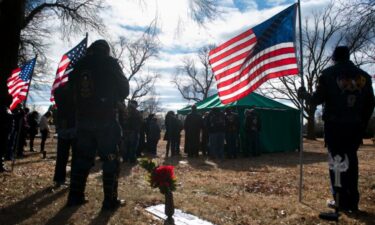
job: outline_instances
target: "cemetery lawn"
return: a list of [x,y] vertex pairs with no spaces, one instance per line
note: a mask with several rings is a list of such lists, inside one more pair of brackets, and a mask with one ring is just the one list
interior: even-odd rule
[[[225,159],[224,161],[213,161],[201,156],[197,158],[187,158],[184,154],[180,157],[164,159],[165,141],[159,141],[157,162],[160,164],[174,165],[178,185],[174,195],[175,206],[183,211],[197,216],[218,225],[295,224],[336,224],[318,219],[319,211],[330,211],[326,206],[326,200],[331,198],[329,187],[326,151],[322,140],[312,141],[305,140],[303,194],[302,204],[298,200],[299,168],[299,152],[264,154],[256,158]],[[89,202],[82,207],[65,208],[68,191],[66,187],[55,188],[52,180],[56,155],[56,140],[48,139],[47,144],[47,159],[42,159],[39,152],[33,153],[26,151],[26,158],[16,160],[14,171],[0,174],[0,225],[19,224],[41,225],[39,224],[57,225],[61,224],[88,225],[119,224],[124,225],[153,224],[158,225],[164,223],[143,210],[149,206],[164,203],[164,197],[157,189],[150,188],[146,178],[146,172],[137,165],[122,164],[119,182],[119,196],[126,200],[126,205],[113,212],[101,212],[101,205],[103,198],[101,175],[101,163],[98,159],[91,171],[86,188],[86,195]],[[358,214],[341,214],[339,224],[375,224],[375,147],[371,140],[365,140],[359,151],[360,172],[359,187],[361,196]],[[34,146],[39,147],[39,139]],[[5,163],[10,169],[10,161]]]

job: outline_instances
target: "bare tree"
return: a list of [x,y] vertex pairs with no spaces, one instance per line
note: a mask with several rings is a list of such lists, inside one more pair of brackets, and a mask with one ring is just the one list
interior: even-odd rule
[[375,49],[375,1],[371,0],[351,0],[347,1],[341,1],[340,11],[347,15],[344,19],[346,24],[347,24],[346,29],[344,32],[345,36],[343,37],[344,41],[349,47],[354,58],[354,62],[358,65],[364,65],[372,63],[375,63],[375,55],[374,57]]
[[120,37],[119,41],[118,41],[112,45],[112,48],[114,56],[119,59],[120,64],[124,70],[128,79],[131,84],[131,92],[129,99],[133,100],[137,100],[147,95],[154,89],[154,85],[156,81],[159,76],[159,74],[148,71],[149,72],[145,73],[144,69],[148,61],[152,58],[157,57],[160,48],[160,44],[157,35],[158,28],[157,25],[157,21],[155,18],[149,25],[145,30],[141,36],[141,37],[133,41],[128,40],[124,37]]
[[177,88],[184,99],[193,101],[197,102],[206,99],[209,95],[213,85],[214,76],[211,69],[209,62],[208,55],[209,51],[215,47],[213,45],[209,45],[201,48],[198,52],[199,63],[202,65],[198,69],[195,62],[192,58],[184,58],[182,66],[177,68],[176,71],[177,71],[172,81],[172,82]]
[[161,103],[158,96],[159,95],[154,92],[152,92],[150,97],[146,98],[146,100],[142,101],[140,104],[140,109],[142,109],[147,115],[153,114],[164,111],[163,110],[162,106],[161,108]]
[[[33,54],[38,53],[41,59],[45,59],[44,55],[47,47],[45,42],[45,38],[50,36],[51,32],[49,28],[50,19],[53,18],[60,22],[64,38],[69,38],[70,34],[75,34],[89,29],[98,31],[102,31],[104,26],[98,13],[103,7],[103,0],[56,0],[52,1],[48,0],[3,0],[0,5],[0,29],[8,32],[3,32],[1,36],[0,73],[6,76],[1,76],[0,85],[0,91],[1,97],[7,95],[6,80],[10,74],[12,69],[16,67],[20,59],[29,58],[28,54]],[[9,29],[9,24],[12,24],[11,29]]]
[[214,19],[218,16],[219,12],[217,5],[217,1],[215,0],[191,0],[189,1],[190,9],[190,14],[192,19],[199,24],[202,25],[208,20],[209,21]]
[[[187,9],[189,13],[191,19],[195,22],[200,25],[204,25],[207,21],[210,21],[216,18],[217,18],[220,13],[219,9],[218,8],[218,1],[216,0],[189,0],[189,6]],[[146,0],[139,0],[139,4],[142,5],[147,5],[147,4]]]

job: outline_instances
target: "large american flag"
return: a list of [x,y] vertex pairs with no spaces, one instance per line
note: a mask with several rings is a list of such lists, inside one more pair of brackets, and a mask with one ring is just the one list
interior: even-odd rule
[[263,83],[272,78],[298,74],[298,70],[294,44],[295,40],[295,23],[297,4],[294,4],[266,21],[246,31],[224,43],[209,52],[209,60],[216,80],[218,92],[221,102],[225,104],[236,101],[248,95]]
[[22,66],[14,70],[13,70],[11,75],[8,79],[7,81],[8,91],[9,93],[12,97],[12,102],[10,106],[11,111],[12,110],[16,108],[18,104],[22,103],[26,98],[29,88],[32,75],[36,61],[36,57],[26,63]]
[[74,67],[78,60],[82,58],[86,53],[87,47],[87,37],[85,37],[80,43],[68,52],[64,54],[58,66],[58,67],[53,85],[51,91],[51,99],[50,97],[51,102],[54,102],[54,93],[57,88],[64,85],[68,80],[68,75],[73,71]]

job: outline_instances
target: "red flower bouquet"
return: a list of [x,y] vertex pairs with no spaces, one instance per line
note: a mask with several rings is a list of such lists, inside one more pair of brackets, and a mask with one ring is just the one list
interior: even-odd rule
[[157,166],[153,160],[149,159],[141,159],[140,161],[139,159],[140,165],[141,167],[145,169],[149,172],[149,181],[152,188],[159,188],[160,192],[164,194],[168,192],[169,191],[174,191],[176,188],[176,178],[174,172],[174,166]]

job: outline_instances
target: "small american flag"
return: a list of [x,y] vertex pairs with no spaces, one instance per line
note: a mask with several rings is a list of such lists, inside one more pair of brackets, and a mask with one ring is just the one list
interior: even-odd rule
[[298,70],[294,44],[295,36],[295,21],[297,4],[294,4],[273,17],[233,38],[210,51],[209,56],[209,60],[216,80],[218,92],[221,102],[225,104],[236,101],[248,95],[263,83],[272,78],[298,74]]
[[86,53],[87,47],[87,37],[85,37],[80,43],[68,52],[64,54],[58,66],[58,67],[53,85],[51,91],[51,96],[50,101],[54,103],[54,93],[57,88],[64,85],[68,80],[68,75],[73,71],[74,67],[78,60],[82,58]]
[[29,88],[32,75],[34,67],[36,62],[36,58],[34,58],[26,63],[22,66],[14,70],[13,70],[11,75],[8,79],[7,81],[8,91],[12,98],[13,99],[10,108],[12,110],[16,108],[18,104],[23,102],[26,98]]

